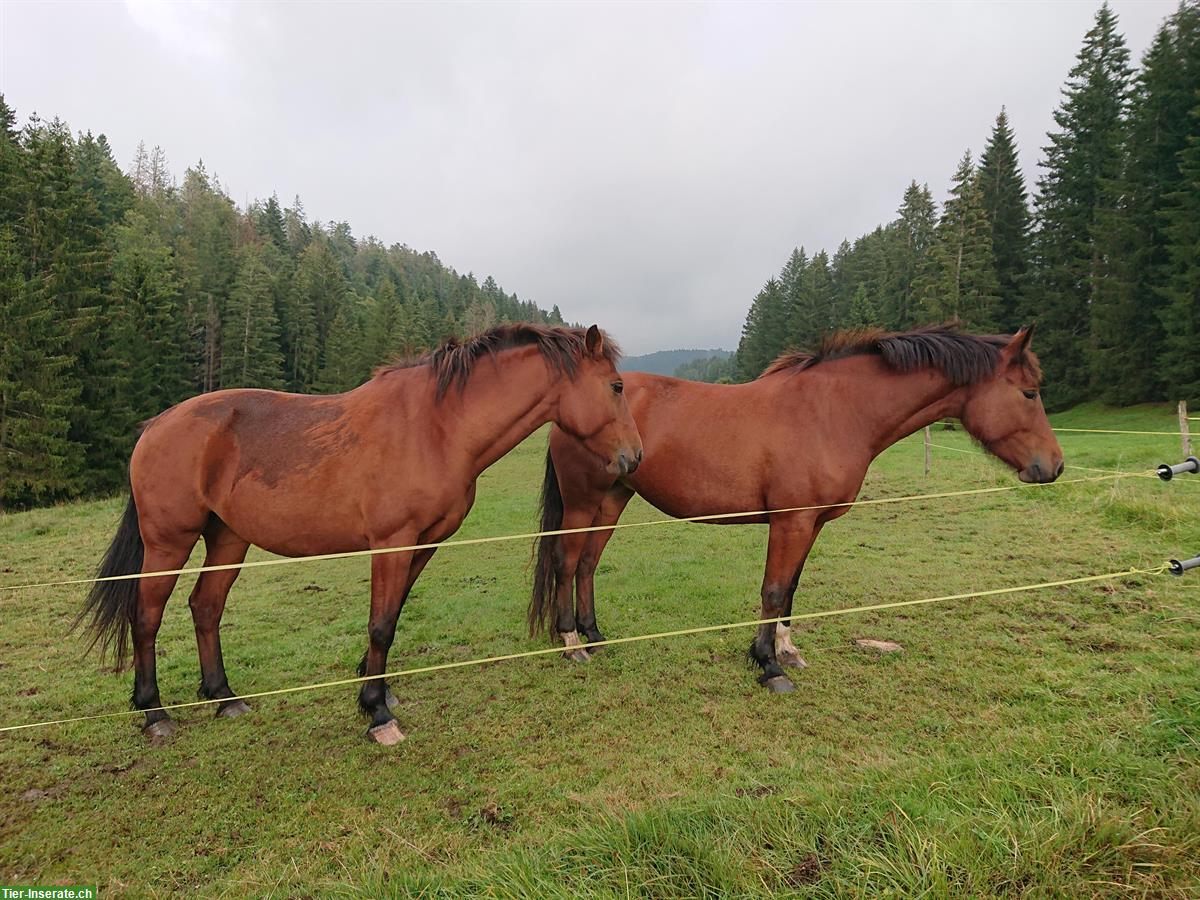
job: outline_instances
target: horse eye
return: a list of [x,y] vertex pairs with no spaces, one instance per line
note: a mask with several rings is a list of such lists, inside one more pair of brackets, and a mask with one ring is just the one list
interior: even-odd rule
[[621,394],[623,391],[623,382],[617,382],[612,384],[612,389],[615,394]]
[[1037,390],[1023,390],[1022,392],[1024,396],[1028,399],[1035,399],[1037,396]]

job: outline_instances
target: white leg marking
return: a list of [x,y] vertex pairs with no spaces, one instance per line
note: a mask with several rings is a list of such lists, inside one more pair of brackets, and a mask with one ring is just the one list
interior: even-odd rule
[[776,658],[781,665],[799,668],[806,668],[807,664],[801,656],[792,641],[790,627],[777,622],[775,634],[775,644]]
[[561,635],[566,652],[566,656],[577,661],[588,661],[590,656],[577,631],[571,631]]

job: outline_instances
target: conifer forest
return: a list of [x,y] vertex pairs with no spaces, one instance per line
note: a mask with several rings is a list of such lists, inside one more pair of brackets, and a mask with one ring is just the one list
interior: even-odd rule
[[737,352],[737,374],[752,379],[784,348],[812,345],[831,329],[876,326],[891,330],[954,319],[977,331],[1012,332],[1023,323],[1037,323],[1036,347],[1044,364],[1046,405],[1057,410],[1091,399],[1116,405],[1200,396],[1200,3],[1189,0],[1165,21],[1136,69],[1109,6],[1101,6],[1072,67],[1041,160],[1042,173],[1031,189],[1017,163],[1016,139],[1002,109],[979,155],[966,151],[949,179],[948,195],[939,209],[929,185],[914,180],[903,193],[894,220],[830,251],[796,249],[752,301]]
[[[202,162],[176,181],[163,149],[142,146],[124,171],[103,135],[75,134],[65,122],[30,116],[24,124],[0,98],[0,507],[14,508],[119,490],[139,423],[196,392],[247,386],[322,393],[354,388],[382,361],[427,350],[446,335],[471,333],[504,321],[563,322],[557,305],[548,311],[501,288],[493,278],[458,273],[430,253],[354,235],[348,222],[312,222],[298,197],[287,206],[274,196],[239,207]],[[1035,183],[1029,184],[1017,161],[1017,137],[1002,108],[979,153],[964,151],[940,204],[926,181],[914,179],[903,192],[894,220],[832,250],[797,248],[751,301],[735,358],[697,363],[679,374],[704,380],[751,380],[784,349],[813,345],[831,329],[869,327],[895,330],[954,319],[975,330],[1006,332],[1035,321],[1048,407],[1058,410],[1091,399],[1119,405],[1200,395],[1200,0],[1186,0],[1163,24],[1137,67],[1108,5],[1100,7],[1067,78]]]

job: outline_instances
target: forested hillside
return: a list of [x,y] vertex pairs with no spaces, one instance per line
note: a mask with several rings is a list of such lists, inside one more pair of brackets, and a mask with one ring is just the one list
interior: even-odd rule
[[737,376],[737,361],[734,355],[722,350],[721,354],[693,359],[678,366],[673,373],[675,377],[689,380],[713,383],[727,383],[735,381]]
[[33,118],[18,131],[15,114],[0,97],[0,508],[119,489],[139,422],[198,392],[243,385],[304,392],[347,390],[364,380],[374,366],[393,357],[420,352],[450,333],[473,332],[505,320],[562,322],[557,306],[549,313],[502,290],[493,279],[458,274],[431,253],[354,237],[348,224],[310,222],[298,198],[285,209],[274,196],[240,210],[202,163],[188,169],[181,185],[173,182],[163,150],[140,150],[130,173],[122,173],[104,136],[73,135],[66,123]]
[[665,375],[673,375],[678,367],[697,359],[731,355],[729,351],[718,349],[677,349],[657,351],[639,356],[626,357],[621,361],[620,368],[625,371],[634,371]]
[[1017,165],[1015,137],[1002,109],[978,159],[966,151],[952,176],[947,198],[939,211],[928,186],[913,181],[905,191],[895,220],[829,253],[795,250],[778,275],[767,282],[750,306],[737,355],[738,376],[753,379],[784,348],[813,345],[828,329],[874,325],[896,330],[957,317],[972,330],[1010,332],[1027,320],[1038,322],[1036,344],[1046,375],[1046,403],[1057,409],[1091,398],[1117,404],[1163,399],[1200,398],[1200,1],[1186,0],[1161,28],[1135,74],[1114,13],[1102,5],[1069,74],[1030,208],[1024,175]]

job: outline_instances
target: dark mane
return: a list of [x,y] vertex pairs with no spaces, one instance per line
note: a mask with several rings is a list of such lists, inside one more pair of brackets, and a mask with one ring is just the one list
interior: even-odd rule
[[[420,356],[397,361],[374,370],[373,378],[395,371],[421,366],[430,366],[436,375],[436,395],[439,400],[454,386],[461,392],[478,362],[504,350],[526,346],[535,346],[553,370],[572,379],[585,352],[585,329],[522,323],[500,325],[466,339],[447,338],[435,349]],[[615,366],[620,358],[620,350],[614,341],[605,334],[603,344],[604,357]]]
[[[786,371],[803,371],[824,362],[852,356],[873,354],[881,356],[890,369],[903,374],[924,367],[933,367],[941,371],[955,385],[969,385],[990,377],[995,371],[1001,349],[1009,342],[1012,336],[996,335],[977,335],[963,332],[953,323],[925,327],[902,333],[889,333],[877,328],[841,331],[825,336],[815,351],[792,351],[783,354],[768,366],[763,375]],[[1027,354],[1023,362],[1038,380],[1042,377],[1035,357]]]

